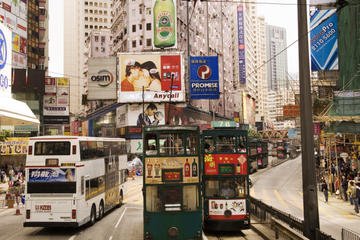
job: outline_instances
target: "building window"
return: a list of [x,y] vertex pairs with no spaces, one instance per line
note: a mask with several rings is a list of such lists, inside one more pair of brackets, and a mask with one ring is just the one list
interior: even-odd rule
[[151,15],[151,8],[146,8],[146,13],[147,15]]
[[87,6],[88,5],[88,1],[85,1],[85,5]]
[[127,33],[127,28],[124,28],[124,35],[128,34]]
[[89,11],[91,15],[93,12],[94,11],[90,9]]
[[101,47],[101,52],[105,52],[105,48],[103,47]]
[[132,25],[132,32],[136,32],[136,25]]
[[88,35],[87,31],[85,34],[85,37],[89,36]]
[[149,31],[151,30],[151,23],[147,23],[146,26],[146,30]]
[[140,38],[139,43],[139,45],[142,46],[142,40]]
[[95,38],[95,42],[98,42],[99,40],[99,36],[95,36],[94,40]]
[[88,29],[88,25],[85,25],[85,29]]
[[132,43],[132,47],[135,48],[136,48],[136,40],[133,40]]
[[148,47],[152,45],[151,40],[152,39],[146,39],[146,46]]
[[93,6],[93,2],[89,2],[89,5],[92,6]]
[[107,23],[107,18],[106,19],[105,17],[104,22]]
[[107,11],[105,9],[104,14],[105,15],[107,15]]
[[142,24],[139,24],[139,30],[142,30]]
[[139,9],[139,14],[142,14],[143,12],[143,10],[141,6]]
[[85,9],[85,13],[87,14],[88,13],[88,9]]
[[97,47],[95,47],[95,51],[98,52],[99,48]]
[[102,14],[103,13],[102,10],[99,10],[99,14]]
[[105,41],[105,36],[101,36],[101,43],[104,43]]
[[85,17],[85,21],[88,21],[88,17]]
[[94,14],[97,14],[98,12],[98,10],[94,10]]

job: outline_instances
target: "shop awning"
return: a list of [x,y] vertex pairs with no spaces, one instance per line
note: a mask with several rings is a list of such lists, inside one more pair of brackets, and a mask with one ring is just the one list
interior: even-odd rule
[[5,97],[0,97],[0,125],[13,125],[34,124],[39,124],[39,121],[31,110],[26,103],[11,98]]

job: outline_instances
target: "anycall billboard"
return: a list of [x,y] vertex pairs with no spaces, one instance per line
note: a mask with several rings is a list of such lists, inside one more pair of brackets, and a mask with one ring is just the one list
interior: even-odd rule
[[245,175],[248,173],[247,166],[247,155],[245,154],[206,154],[204,158],[204,161],[205,175]]
[[219,99],[219,79],[218,60],[218,56],[200,56],[198,57],[190,57],[190,89],[191,99]]
[[185,102],[185,89],[183,75],[182,76],[183,71],[182,56],[177,53],[149,53],[145,54],[127,53],[121,53],[118,55],[119,63],[119,74],[120,84],[118,98],[118,102],[123,103],[159,102],[169,101],[171,95],[171,102]]

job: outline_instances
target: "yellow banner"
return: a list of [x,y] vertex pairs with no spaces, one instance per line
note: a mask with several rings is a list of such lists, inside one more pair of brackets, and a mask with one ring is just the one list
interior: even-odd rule
[[69,79],[67,78],[57,78],[57,86],[69,87]]
[[180,169],[181,173],[180,179],[179,183],[199,183],[199,161],[197,157],[156,157],[152,158],[145,158],[145,184],[161,184],[166,183],[166,177],[162,174],[168,171],[166,170],[174,170],[176,171]]
[[27,154],[27,150],[29,138],[23,137],[15,137],[13,138],[9,138],[5,141],[4,142],[0,142],[0,155],[25,155]]

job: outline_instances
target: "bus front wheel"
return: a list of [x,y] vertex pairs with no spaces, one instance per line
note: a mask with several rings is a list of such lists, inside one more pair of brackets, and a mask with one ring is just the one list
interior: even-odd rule
[[91,226],[95,224],[96,218],[96,209],[94,204],[91,209],[90,218],[89,225]]
[[118,203],[117,207],[121,207],[123,203],[123,192],[121,191],[119,195],[119,205]]

